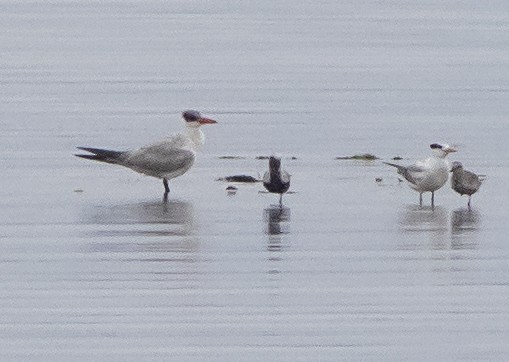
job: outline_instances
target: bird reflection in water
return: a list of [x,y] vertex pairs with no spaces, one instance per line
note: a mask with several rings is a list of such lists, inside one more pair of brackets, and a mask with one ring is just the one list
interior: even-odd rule
[[280,251],[282,248],[282,243],[281,236],[285,234],[289,234],[289,223],[291,216],[290,208],[286,207],[272,206],[271,207],[264,209],[264,219],[267,223],[266,234],[269,236],[267,249],[270,251]]
[[[156,251],[187,252],[194,251],[197,247],[194,237],[194,216],[192,204],[186,202],[173,200],[165,203],[156,202],[152,203],[139,203],[123,205],[118,205],[94,208],[93,212],[87,213],[85,223],[94,225],[93,230],[88,232],[88,236],[95,239],[93,246],[94,251],[124,252],[141,251],[158,252]],[[97,239],[103,240],[97,243]]]
[[[431,247],[434,249],[443,249],[449,247],[448,234],[448,215],[446,209],[440,206],[436,206],[433,208],[429,206],[422,207],[412,205],[407,207],[405,211],[400,215],[399,224],[405,233],[414,233],[425,234],[429,236],[431,240]],[[423,246],[411,244],[407,239],[404,249],[419,249]],[[418,239],[412,239],[414,243],[419,243]]]
[[405,231],[442,231],[447,232],[447,211],[442,207],[438,206],[433,209],[430,207],[423,207],[411,205],[406,208],[406,209],[401,215],[399,223]]
[[477,244],[477,240],[476,236],[481,222],[481,215],[478,211],[465,208],[459,208],[451,212],[451,229],[452,247],[455,249],[471,249],[475,248]]

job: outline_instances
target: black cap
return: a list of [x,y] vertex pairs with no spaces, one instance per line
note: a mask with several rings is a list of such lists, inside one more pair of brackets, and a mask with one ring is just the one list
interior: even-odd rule
[[195,110],[187,110],[182,113],[182,116],[186,122],[193,122],[198,121],[201,117],[200,112],[199,112]]

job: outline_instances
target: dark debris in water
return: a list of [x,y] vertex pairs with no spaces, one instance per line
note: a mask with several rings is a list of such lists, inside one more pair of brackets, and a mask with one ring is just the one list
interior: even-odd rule
[[399,156],[396,156],[391,159],[393,160],[403,160],[403,158]]
[[[261,156],[256,156],[255,159],[260,160],[267,160],[271,157],[269,156],[259,155]],[[291,157],[287,157],[287,159],[293,160],[297,160],[298,158],[295,156],[289,156]]]
[[239,159],[245,159],[245,157],[240,156],[236,156],[227,155],[223,156],[220,156],[217,158],[222,159],[232,160]]
[[238,190],[238,188],[236,186],[230,185],[226,187],[226,191],[229,196],[235,195]]
[[372,154],[366,153],[364,154],[359,154],[351,156],[341,156],[334,158],[337,160],[361,160],[368,161],[375,160],[379,159],[379,158]]
[[245,175],[234,175],[232,176],[228,176],[220,178],[219,178],[215,181],[239,182],[242,183],[252,183],[259,182],[261,181],[251,176]]

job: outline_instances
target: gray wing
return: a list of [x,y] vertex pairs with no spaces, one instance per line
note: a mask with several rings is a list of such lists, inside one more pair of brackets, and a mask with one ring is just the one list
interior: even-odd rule
[[266,171],[263,176],[262,181],[264,183],[269,183],[270,181],[270,172],[268,171]]
[[413,184],[415,184],[425,177],[425,172],[426,170],[422,167],[415,165],[412,165],[405,167],[401,170],[403,172],[399,172],[400,170],[397,171],[409,182]]
[[462,183],[463,183],[465,187],[471,188],[476,190],[479,189],[480,185],[481,185],[481,181],[478,176],[474,173],[469,171],[464,171],[462,177]]
[[158,176],[162,174],[174,172],[180,169],[190,167],[194,161],[194,153],[188,150],[172,147],[165,143],[161,143],[150,146],[144,147],[131,153],[125,162],[125,166],[129,167],[139,172]]
[[286,184],[290,182],[290,174],[285,171],[281,171],[281,181]]
[[383,162],[383,163],[394,167],[398,169],[397,170],[398,174],[402,175],[407,181],[413,184],[417,184],[418,180],[423,179],[425,170],[423,167],[417,165],[403,166],[387,162]]

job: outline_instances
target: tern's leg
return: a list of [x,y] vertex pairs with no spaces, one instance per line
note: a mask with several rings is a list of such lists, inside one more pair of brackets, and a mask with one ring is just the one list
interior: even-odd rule
[[168,184],[168,182],[166,178],[163,178],[163,183],[165,190],[163,197],[163,201],[166,202],[167,202],[168,198],[168,195],[170,191]]
[[432,191],[431,200],[431,206],[433,210],[434,207],[434,191]]
[[422,191],[420,194],[420,205],[422,208]]

